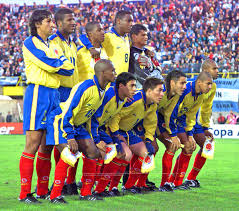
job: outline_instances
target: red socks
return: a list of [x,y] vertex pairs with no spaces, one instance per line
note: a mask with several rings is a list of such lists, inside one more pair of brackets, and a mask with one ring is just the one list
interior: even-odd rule
[[60,152],[56,147],[55,145],[54,150],[54,154],[55,166],[57,166],[57,164],[60,158],[60,154],[62,154]]
[[174,181],[174,185],[177,186],[181,185],[183,182],[184,177],[186,173],[188,166],[191,156],[191,154],[184,154],[183,151],[180,155],[178,165],[178,170]]
[[202,157],[201,154],[198,153],[195,158],[194,164],[192,169],[187,178],[189,180],[196,180],[196,178],[199,173],[201,169],[204,165],[206,161],[206,158]]
[[19,198],[21,199],[26,198],[27,194],[31,192],[31,185],[33,172],[34,166],[34,159],[35,155],[31,154],[30,154],[23,152],[21,157],[20,160],[19,166],[21,182],[21,190]]
[[139,187],[147,187],[146,182],[147,178],[149,173],[143,173],[145,174],[141,174],[139,178],[136,186]]
[[175,179],[177,173],[179,161],[179,158],[181,154],[179,154],[176,160],[176,162],[174,166],[173,172],[170,176],[169,181],[171,183],[173,183]]
[[91,190],[94,184],[94,182],[96,171],[96,161],[95,159],[91,159],[84,157],[83,158],[83,165],[82,172],[83,176],[82,177],[82,181],[81,196],[83,196],[92,195]]
[[121,178],[124,173],[127,166],[128,166],[129,162],[121,159],[118,160],[118,161],[121,165],[115,175],[112,177],[109,189],[110,192],[115,186],[117,188]]
[[104,167],[101,178],[99,180],[97,185],[95,189],[96,192],[99,193],[103,192],[110,181],[116,173],[121,166],[120,159],[116,158],[115,158],[108,164],[104,165]]
[[162,178],[160,187],[161,186],[162,186],[167,182],[168,182],[169,177],[172,167],[172,162],[174,155],[175,154],[166,150],[163,156],[162,161]]
[[54,185],[52,190],[51,192],[50,199],[53,199],[61,195],[62,189],[64,185],[65,179],[67,175],[67,171],[70,166],[66,163],[60,158],[60,159],[57,164],[55,171]]
[[74,167],[71,166],[68,170],[68,173],[66,182],[67,184],[71,184],[75,182],[76,173],[78,165],[79,159],[77,159],[77,162],[76,162]]
[[102,172],[104,163],[104,160],[100,159],[98,159],[96,163],[96,170],[95,181],[99,181],[101,176],[102,176]]
[[128,189],[134,186],[136,182],[139,178],[142,173],[141,174],[141,169],[142,163],[144,159],[143,157],[138,157],[138,158],[133,164],[131,161],[130,166],[130,170],[129,177],[125,185],[125,188]]

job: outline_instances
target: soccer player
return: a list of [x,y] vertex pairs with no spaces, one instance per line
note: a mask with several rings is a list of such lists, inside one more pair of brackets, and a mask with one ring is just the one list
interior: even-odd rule
[[153,57],[148,56],[148,51],[149,51],[146,46],[148,41],[147,28],[141,24],[136,24],[132,26],[130,33],[131,41],[132,41],[132,45],[130,49],[130,51],[129,72],[133,73],[136,77],[139,83],[138,85],[141,89],[143,83],[147,77],[154,77],[158,78],[163,79],[160,73],[160,71],[159,64],[155,62],[156,61],[151,58]]
[[105,50],[102,46],[102,42],[104,41],[104,32],[103,28],[101,24],[97,22],[89,22],[88,24],[87,22],[85,29],[88,37],[90,41],[96,50],[100,52],[100,57],[98,58],[92,58],[90,52],[86,47],[82,45],[78,47],[77,56],[77,63],[79,74],[80,81],[83,81],[88,79],[92,79],[94,74],[94,66],[96,62],[100,59],[109,59]]
[[[119,74],[122,72],[128,72],[129,65],[130,49],[130,44],[128,34],[130,32],[133,22],[133,17],[131,13],[131,12],[123,10],[122,10],[118,12],[117,13],[115,17],[114,25],[109,32],[105,33],[105,38],[103,43],[102,41],[102,45],[106,52],[108,57],[112,62],[114,65],[116,69],[116,73]],[[92,43],[90,43],[86,35],[82,35],[80,38],[81,42],[89,49],[94,47]]]
[[[131,160],[130,167],[130,174],[127,183],[126,182],[123,192],[128,191],[133,193],[140,192],[133,187],[141,174],[141,170],[142,164],[145,160],[148,154],[150,155],[154,154],[154,149],[151,143],[154,141],[154,137],[157,124],[157,103],[159,103],[163,96],[163,83],[160,79],[154,78],[147,78],[143,86],[143,90],[138,91],[134,96],[131,102],[127,102],[123,107],[119,113],[110,121],[109,126],[113,137],[117,137],[121,140],[124,139],[129,146],[129,149],[137,156],[133,163]],[[143,124],[145,131],[145,144],[143,141],[133,130],[134,126],[143,119]]]
[[[87,122],[100,106],[103,100],[105,88],[109,82],[114,82],[115,78],[115,70],[111,61],[102,59],[95,64],[95,74],[94,78],[85,81],[74,86],[67,101],[61,104],[53,113],[48,123],[47,140],[46,139],[47,145],[57,145],[57,149],[61,151],[61,157],[56,167],[55,174],[54,185],[50,197],[52,203],[66,203],[66,202],[61,195],[62,190],[67,173],[67,169],[71,164],[73,166],[75,162],[71,163],[72,154],[69,152],[69,148],[73,154],[81,151],[88,159],[92,159],[92,162],[88,165],[95,164],[94,159],[98,158],[100,154],[91,137],[89,130],[85,123]],[[96,200],[101,199],[94,196],[90,193],[81,191],[80,200]],[[87,180],[82,181],[83,185],[82,189],[84,190],[84,186],[94,182]]]
[[[73,75],[69,77],[63,76],[60,77],[60,86],[58,90],[60,94],[60,102],[65,102],[69,96],[71,89],[75,85],[79,82],[79,78],[78,71],[76,63],[77,59],[77,48],[75,43],[70,37],[71,34],[74,33],[76,25],[75,20],[74,14],[72,10],[68,8],[59,8],[55,14],[55,20],[57,27],[57,32],[51,36],[49,38],[54,45],[58,47],[54,50],[56,51],[60,50],[64,52],[64,56],[74,65],[74,71]],[[75,180],[75,174],[77,167],[78,162],[74,167],[70,167],[68,171],[69,175],[67,178],[66,183],[65,189],[67,190],[66,194],[70,195],[74,194],[78,194],[76,185]],[[59,161],[60,153],[55,146],[54,148],[54,156],[56,164]]]
[[[196,155],[192,170],[190,172],[184,184],[190,187],[200,187],[200,183],[196,178],[206,161],[206,158],[205,158],[201,156],[202,152],[202,148],[203,148],[206,137],[210,137],[213,142],[213,134],[208,131],[208,129],[210,126],[210,119],[212,112],[212,107],[213,101],[216,91],[216,83],[214,82],[212,85],[212,89],[208,92],[201,107],[200,118],[200,123],[197,122],[195,126],[194,127],[194,132],[193,136],[197,144],[199,145],[200,149],[197,155]],[[201,70],[211,74],[214,80],[218,79],[218,67],[216,63],[212,60],[210,59],[206,59],[202,64]]]
[[59,103],[58,92],[57,90],[60,85],[59,75],[64,75],[69,76],[73,74],[74,67],[66,58],[61,51],[55,53],[53,44],[49,49],[49,42],[48,38],[52,33],[54,25],[52,21],[52,14],[47,10],[34,10],[29,21],[30,35],[24,42],[23,47],[23,55],[26,68],[26,73],[28,85],[24,97],[23,128],[26,133],[26,143],[24,151],[20,159],[20,164],[21,190],[19,200],[26,203],[40,203],[31,193],[31,184],[34,165],[34,161],[35,153],[38,152],[36,167],[38,177],[37,186],[37,194],[39,198],[43,198],[47,195],[50,170],[51,168],[50,155],[52,148],[45,146],[45,138],[46,122],[50,113]]
[[[121,143],[118,139],[112,139],[109,133],[108,126],[109,122],[115,115],[119,113],[123,106],[126,102],[128,98],[132,98],[136,90],[136,79],[132,74],[127,72],[123,72],[117,77],[115,85],[107,89],[104,98],[102,105],[94,115],[92,119],[92,134],[97,145],[106,152],[104,145],[113,143],[117,144],[118,153],[117,157],[113,159],[113,161],[108,164],[104,165],[102,175],[99,179],[98,183],[95,189],[95,193],[99,196],[105,196],[104,190],[108,183],[110,178],[109,174],[112,175],[120,171],[123,173],[126,166],[130,162],[131,157],[131,153],[122,153],[128,148],[124,142]],[[110,191],[112,190],[111,194],[114,195],[117,191],[110,186]],[[100,174],[100,168],[98,167],[97,173]],[[130,154],[127,158],[126,155]]]
[[[201,72],[198,77],[196,81],[188,83],[184,92],[182,96],[180,96],[179,101],[173,109],[166,109],[164,112],[164,117],[166,128],[169,133],[171,137],[177,136],[182,144],[184,144],[184,149],[183,147],[182,152],[177,160],[174,168],[173,173],[169,179],[169,181],[175,185],[174,189],[189,189],[189,187],[182,184],[192,153],[196,148],[195,140],[193,138],[193,128],[196,123],[196,115],[199,109],[203,102],[205,95],[211,90],[212,84],[212,78],[210,74],[206,72]],[[176,119],[176,124],[174,123]]]

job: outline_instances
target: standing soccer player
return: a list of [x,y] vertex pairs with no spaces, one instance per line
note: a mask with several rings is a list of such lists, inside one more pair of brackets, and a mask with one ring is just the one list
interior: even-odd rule
[[52,34],[52,30],[54,25],[52,21],[52,14],[47,10],[34,10],[29,21],[30,35],[24,42],[23,49],[23,55],[26,68],[26,73],[28,85],[24,97],[23,128],[26,133],[26,143],[24,151],[20,159],[21,190],[19,200],[26,203],[41,203],[31,195],[31,185],[35,153],[38,151],[38,155],[36,164],[36,168],[38,177],[37,188],[37,194],[40,198],[44,198],[47,194],[49,177],[51,167],[50,156],[52,147],[45,147],[46,142],[45,138],[46,122],[50,113],[59,103],[58,92],[57,90],[60,85],[59,75],[64,75],[69,76],[73,74],[74,67],[66,58],[60,50],[57,54],[54,50],[54,44],[49,49],[49,42],[48,37]]
[[[196,178],[206,161],[206,158],[205,158],[201,156],[202,152],[202,149],[206,140],[206,137],[210,137],[212,142],[213,140],[213,134],[208,131],[208,129],[210,126],[210,118],[212,114],[212,106],[214,97],[216,93],[216,83],[214,82],[212,85],[212,89],[208,92],[201,107],[200,117],[200,121],[195,124],[194,128],[194,132],[193,136],[197,144],[199,145],[200,149],[197,155],[196,155],[192,170],[190,172],[184,184],[190,187],[200,187],[200,183]],[[212,60],[210,59],[206,59],[202,64],[201,70],[211,74],[214,80],[218,79],[218,67],[216,63]]]

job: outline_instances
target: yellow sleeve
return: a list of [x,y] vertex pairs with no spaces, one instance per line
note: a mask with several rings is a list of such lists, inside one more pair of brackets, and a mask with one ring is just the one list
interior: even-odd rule
[[154,141],[154,137],[157,125],[157,112],[156,114],[157,108],[157,104],[150,105],[152,106],[152,107],[145,117],[143,121],[143,126],[145,130],[145,138],[147,138],[151,140],[152,141]]

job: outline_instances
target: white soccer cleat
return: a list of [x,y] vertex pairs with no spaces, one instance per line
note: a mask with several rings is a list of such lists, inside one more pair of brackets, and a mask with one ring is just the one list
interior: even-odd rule
[[141,169],[142,174],[143,173],[147,173],[153,170],[155,167],[154,155],[147,155],[143,161]]
[[73,167],[74,167],[75,163],[76,163],[78,158],[77,158],[76,154],[73,154],[68,147],[65,147],[61,153],[61,159],[66,163]]
[[117,153],[116,145],[115,144],[111,144],[106,146],[106,151],[105,149],[106,154],[104,160],[104,164],[108,164],[109,163],[116,157]]

